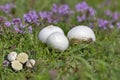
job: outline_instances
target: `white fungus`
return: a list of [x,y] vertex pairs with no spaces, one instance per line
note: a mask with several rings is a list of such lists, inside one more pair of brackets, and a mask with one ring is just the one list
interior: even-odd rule
[[52,33],[47,39],[47,42],[46,42],[49,47],[56,49],[60,51],[63,51],[67,49],[69,45],[69,42],[67,38],[64,34],[57,32]]
[[11,52],[7,55],[7,59],[10,61],[14,61],[16,59],[17,55],[17,53],[15,52]]
[[24,63],[28,61],[28,55],[27,54],[22,52],[23,53],[18,54],[17,59],[19,61],[24,64]]
[[18,71],[23,69],[23,67],[22,63],[21,63],[17,60],[15,60],[11,62],[11,67],[12,65],[13,70]]
[[58,32],[64,34],[63,30],[59,27],[51,25],[48,26],[44,28],[40,31],[38,36],[40,41],[42,41],[42,43],[46,43],[46,41],[49,35],[50,35],[55,32]]
[[31,68],[33,68],[35,64],[36,63],[34,59],[31,59],[26,62],[26,67]]
[[67,36],[70,41],[71,42],[75,44],[79,43],[80,41],[93,42],[96,40],[95,34],[94,33],[92,29],[86,26],[77,26],[73,28],[68,32]]

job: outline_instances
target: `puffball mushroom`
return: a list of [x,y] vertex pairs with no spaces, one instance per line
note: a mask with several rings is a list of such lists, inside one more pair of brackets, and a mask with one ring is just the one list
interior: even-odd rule
[[33,68],[35,64],[35,60],[33,59],[31,59],[26,62],[26,67],[31,68]]
[[53,33],[48,37],[46,42],[49,47],[56,49],[60,51],[63,51],[67,49],[69,45],[69,41],[68,40],[66,36],[65,38],[65,35],[63,33],[55,32]]
[[11,62],[11,67],[12,65],[13,70],[18,71],[23,69],[23,67],[22,63],[21,63],[17,60],[15,60]]
[[22,52],[23,53],[18,54],[17,59],[19,61],[24,64],[24,63],[28,61],[28,55],[27,54]]
[[17,53],[15,52],[11,52],[7,55],[7,59],[10,61],[14,61],[16,59],[17,55]]
[[42,40],[42,43],[46,43],[46,41],[49,35],[50,35],[55,32],[58,32],[64,34],[63,30],[59,27],[51,25],[48,26],[44,28],[40,31],[38,36],[41,42]]
[[92,29],[86,26],[77,26],[73,28],[68,32],[67,36],[71,43],[72,42],[74,44],[76,44],[80,42],[80,41],[93,42],[96,40],[95,34],[94,33]]

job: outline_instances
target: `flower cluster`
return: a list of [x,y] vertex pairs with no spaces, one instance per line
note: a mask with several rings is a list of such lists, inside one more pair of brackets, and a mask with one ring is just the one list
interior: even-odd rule
[[[120,21],[119,23],[120,17],[120,13],[118,12],[113,12],[109,10],[105,10],[104,12],[107,17],[111,19],[110,20],[104,21],[103,21],[100,23],[99,22],[101,21],[98,21],[99,24],[103,24],[105,23],[110,25],[106,25],[106,28],[108,26],[111,28],[113,28],[114,25],[118,27],[119,29],[120,27]],[[105,28],[105,25],[100,26],[100,25],[98,26],[103,28],[104,26]]]
[[[71,16],[74,17],[74,14],[76,18],[75,19],[80,23],[87,22],[91,28],[93,28],[97,25],[94,25],[94,23],[96,24],[97,22],[98,27],[102,28],[100,29],[114,28],[114,26],[118,26],[116,27],[120,28],[120,13],[118,12],[113,12],[109,10],[107,10],[104,12],[106,17],[107,17],[106,19],[102,18],[98,18],[96,15],[97,13],[95,9],[94,9],[90,6],[84,1],[82,2],[81,2],[77,4],[76,3],[75,10],[70,9],[70,7],[66,4],[56,5],[58,4],[53,4],[51,10],[47,11],[41,11],[37,12],[34,10],[32,10],[27,13],[23,14],[23,15],[22,19],[18,18],[17,18],[12,17],[8,22],[7,18],[1,17],[0,18],[0,27],[4,27],[3,26],[8,28],[10,27],[11,29],[11,27],[18,33],[22,33],[22,34],[27,32],[32,33],[32,26],[36,26],[40,25],[40,23],[56,24],[60,22],[69,22],[71,18]],[[9,3],[5,5],[0,5],[0,11],[7,13],[8,15],[12,12],[10,11],[16,7],[17,6],[11,3]],[[109,21],[108,19],[109,17]]]
[[39,25],[39,17],[36,11],[32,10],[34,11],[29,11],[26,15],[25,13],[23,17],[25,22],[27,23]]
[[61,21],[66,21],[70,18],[69,17],[73,12],[67,4],[62,4],[64,5],[57,6],[57,4],[53,4],[52,9],[51,11],[47,11],[39,12],[39,15],[42,20],[46,20],[50,23],[57,23]]
[[16,6],[12,3],[7,3],[9,4],[1,5],[0,6],[0,11],[2,11],[8,14],[12,11],[11,10],[15,8]]
[[[5,27],[8,27],[13,28],[13,29],[15,32],[24,34],[25,33],[28,31],[30,33],[32,33],[32,27],[27,24],[23,24],[21,19],[19,18],[13,18],[11,22],[9,21],[5,21],[4,23]],[[26,31],[26,29],[27,29],[27,30]]]
[[[77,16],[78,23],[79,22],[80,22],[91,19],[91,18],[95,16],[95,12],[96,12],[92,7],[88,6],[88,5],[85,1],[80,3],[79,3],[75,6],[76,10],[80,15]],[[93,19],[94,19],[95,18],[93,18]]]

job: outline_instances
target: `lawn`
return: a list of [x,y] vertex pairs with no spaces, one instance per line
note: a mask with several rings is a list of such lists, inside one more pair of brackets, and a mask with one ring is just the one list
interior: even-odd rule
[[[120,4],[119,6],[120,1],[118,0],[73,0],[75,1],[69,0],[10,0],[1,0],[0,3],[0,64],[0,80],[119,80],[120,78],[119,73],[120,75],[120,19],[120,8],[119,10]],[[38,37],[40,30],[48,25],[52,25],[59,26],[65,33],[66,36],[68,32],[71,28],[72,28],[79,25],[85,25],[91,27],[94,32],[96,36],[96,41],[90,43],[82,42],[75,45],[74,45],[70,43],[70,44],[67,50],[59,52],[54,49],[49,49],[47,45],[41,42]],[[29,68],[25,67],[21,70],[19,71],[15,71],[12,69],[10,63],[9,65],[3,64],[4,60],[7,60],[6,55],[13,51],[14,51],[18,53],[23,52],[27,53],[31,59],[35,59],[36,63],[34,67],[33,68]],[[65,14],[59,14],[59,12],[55,12],[51,14],[53,8],[53,4],[57,4],[57,6],[65,6],[62,4],[66,4],[69,6],[69,10],[66,10],[62,12]],[[87,4],[92,11],[91,12],[87,12],[87,10],[83,12],[76,9],[75,8],[76,4],[81,3],[84,1],[86,1]],[[28,19],[24,16],[32,13],[32,11],[40,17],[36,16],[32,19]],[[1,8],[1,6],[4,6],[8,3],[12,3],[12,6],[8,6],[7,9]],[[47,17],[45,16],[41,16],[40,13],[45,13],[43,12],[48,12]],[[80,17],[85,15],[85,19],[84,19]],[[25,28],[20,28],[22,23],[22,27],[25,26]],[[60,10],[64,10],[65,8],[64,7]],[[49,16],[50,13],[50,18]]]

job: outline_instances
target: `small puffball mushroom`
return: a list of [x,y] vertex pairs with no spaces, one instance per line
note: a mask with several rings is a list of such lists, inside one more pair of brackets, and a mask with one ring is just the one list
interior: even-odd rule
[[33,59],[31,59],[26,62],[26,67],[31,68],[33,68],[35,64],[35,60]]
[[11,67],[12,65],[13,70],[18,71],[23,69],[23,67],[22,63],[21,63],[17,60],[15,60],[11,62]]
[[24,64],[24,63],[28,61],[28,55],[25,53],[20,53],[19,55],[18,53],[17,60],[19,61]]
[[41,42],[42,40],[42,43],[46,43],[46,41],[49,35],[50,35],[55,32],[58,32],[64,34],[63,30],[59,27],[51,25],[48,26],[44,28],[40,31],[38,36]]
[[11,52],[7,55],[7,59],[10,61],[14,61],[16,59],[17,55],[17,53],[15,52]]
[[68,40],[66,36],[65,38],[65,35],[61,33],[57,32],[52,33],[47,39],[47,42],[46,42],[49,47],[54,48],[60,51],[63,51],[67,49],[69,45],[69,41]]
[[67,36],[71,43],[72,42],[74,44],[76,44],[80,42],[81,41],[90,42],[94,42],[96,39],[95,35],[92,29],[86,26],[77,26],[73,28],[68,32]]

